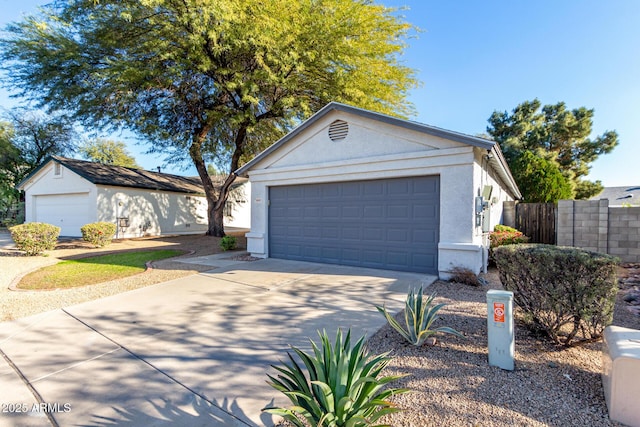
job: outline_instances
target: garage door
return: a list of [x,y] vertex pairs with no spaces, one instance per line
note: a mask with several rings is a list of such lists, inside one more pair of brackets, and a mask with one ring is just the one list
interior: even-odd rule
[[437,274],[437,250],[439,234],[439,176],[434,176],[304,185],[270,187],[269,196],[269,253],[270,257],[414,272]]
[[60,236],[81,236],[80,227],[90,222],[88,212],[89,205],[88,200],[88,194],[84,193],[78,194],[52,195],[41,195],[35,196],[34,204],[35,214],[35,221],[47,223],[55,225],[61,228]]

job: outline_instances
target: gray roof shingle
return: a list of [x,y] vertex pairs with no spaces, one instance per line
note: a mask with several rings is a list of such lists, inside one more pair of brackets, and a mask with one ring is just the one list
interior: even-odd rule
[[199,177],[187,177],[119,166],[107,165],[99,163],[56,156],[52,156],[47,159],[18,185],[19,189],[35,174],[51,161],[57,162],[87,180],[92,184],[125,187],[194,194],[204,194],[203,186]]
[[640,205],[640,185],[635,186],[613,187],[605,187],[601,193],[591,198],[592,200],[609,199],[609,206],[613,206],[634,205],[632,206]]

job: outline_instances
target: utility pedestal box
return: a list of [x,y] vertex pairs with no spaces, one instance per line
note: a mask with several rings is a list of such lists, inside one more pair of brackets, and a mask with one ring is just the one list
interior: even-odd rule
[[608,326],[604,332],[603,372],[602,376],[605,398],[609,412],[610,419],[632,427],[640,427],[640,330],[626,328],[614,326]]
[[513,293],[509,291],[495,290],[489,290],[487,294],[488,350],[489,366],[496,366],[506,370],[514,370],[514,352],[515,348],[514,335],[513,306]]

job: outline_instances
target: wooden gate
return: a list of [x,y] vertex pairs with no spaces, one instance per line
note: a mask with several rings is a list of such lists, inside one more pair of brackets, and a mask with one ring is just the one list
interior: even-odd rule
[[534,243],[556,244],[556,205],[553,203],[517,203],[515,211],[515,228],[522,232],[530,238],[529,242]]

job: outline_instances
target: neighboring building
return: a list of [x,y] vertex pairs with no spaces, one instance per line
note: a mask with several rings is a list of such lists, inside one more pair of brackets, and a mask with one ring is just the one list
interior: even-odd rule
[[[80,226],[101,220],[118,224],[116,238],[122,238],[176,234],[190,234],[205,233],[208,227],[207,205],[200,179],[196,177],[186,177],[66,158],[57,156],[48,158],[33,172],[19,184],[18,189],[25,191],[25,222],[44,222],[61,227],[60,236],[81,237]],[[249,228],[249,222],[243,223],[250,216],[236,207],[230,211],[229,223],[239,227]],[[240,199],[239,193],[248,189],[234,189],[234,199]],[[246,210],[250,203],[236,204]],[[240,187],[249,187],[244,183],[239,183]]]
[[590,200],[594,200],[609,199],[609,207],[632,206],[640,206],[640,185],[636,186],[612,187],[605,187],[601,193],[591,198]]
[[[478,273],[486,260],[487,237],[482,228],[488,230],[501,221],[503,201],[520,199],[520,193],[496,142],[380,114],[337,103],[331,103],[237,171],[237,175],[249,177],[251,187],[251,232],[247,234],[248,249],[254,256],[279,258],[437,274],[446,279],[453,267],[467,267]],[[477,196],[482,195],[488,203],[484,212]]]

